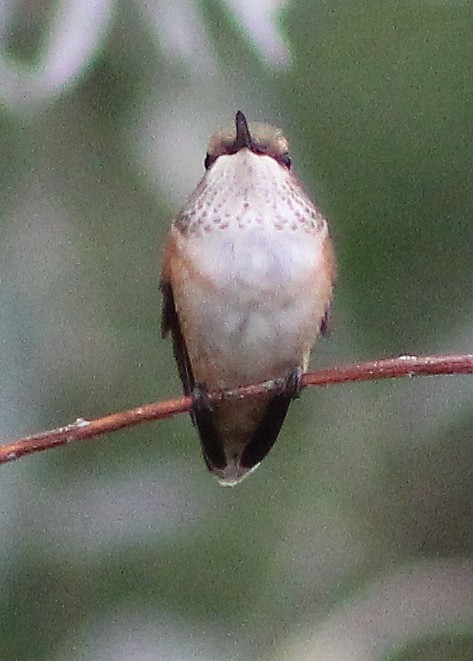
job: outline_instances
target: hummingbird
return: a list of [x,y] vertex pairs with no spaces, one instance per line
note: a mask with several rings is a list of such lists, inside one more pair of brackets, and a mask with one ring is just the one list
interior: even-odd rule
[[[185,393],[194,397],[191,417],[200,437],[203,455],[208,468],[223,486],[234,486],[258,465],[274,445],[291,402],[299,394],[301,374],[307,370],[311,350],[319,332],[326,333],[336,269],[333,248],[326,219],[305,193],[299,181],[292,172],[288,141],[281,130],[267,124],[248,123],[244,114],[238,110],[233,127],[216,133],[210,140],[204,163],[205,174],[174,220],[165,245],[161,282],[163,296],[162,325],[163,338],[171,332],[175,357]],[[226,400],[211,404],[206,393],[232,389],[239,386],[281,378],[286,385],[283,390],[271,391],[252,399]]]

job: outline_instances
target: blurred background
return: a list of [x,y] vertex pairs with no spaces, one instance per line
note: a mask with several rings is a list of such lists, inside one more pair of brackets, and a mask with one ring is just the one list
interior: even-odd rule
[[[473,350],[473,130],[472,3],[465,0],[287,0],[153,0],[3,0],[0,9],[0,434],[4,440],[181,393],[170,344],[160,339],[159,273],[164,239],[172,218],[200,178],[207,141],[213,131],[232,122],[236,110],[282,127],[290,139],[295,170],[330,221],[340,267],[330,338],[316,344],[314,367],[393,355]],[[188,415],[143,426],[22,460],[0,468],[0,585],[1,659],[20,661],[250,660],[393,661],[473,659],[473,378],[442,377],[310,389],[293,405],[277,445],[258,470],[236,489],[222,489],[206,470]]]

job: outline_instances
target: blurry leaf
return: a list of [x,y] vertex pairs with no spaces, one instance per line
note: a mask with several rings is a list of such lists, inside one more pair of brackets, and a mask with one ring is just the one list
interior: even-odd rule
[[[60,0],[56,5],[55,11],[48,20],[44,16],[45,24],[42,30],[41,46],[29,65],[12,56],[4,46],[0,58],[0,93],[3,98],[3,103],[11,107],[14,112],[21,112],[35,110],[37,106],[49,102],[82,74],[103,44],[112,16],[113,0],[83,0],[79,2],[72,0]],[[21,28],[27,30],[30,26],[28,15],[20,16],[22,23]],[[3,35],[4,41],[8,32],[4,31]]]

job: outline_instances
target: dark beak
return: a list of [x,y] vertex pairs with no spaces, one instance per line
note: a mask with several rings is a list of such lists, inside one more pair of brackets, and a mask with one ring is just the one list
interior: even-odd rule
[[238,151],[243,148],[250,148],[252,143],[251,137],[247,121],[245,115],[241,111],[237,111],[235,120],[236,124],[236,131],[235,150]]

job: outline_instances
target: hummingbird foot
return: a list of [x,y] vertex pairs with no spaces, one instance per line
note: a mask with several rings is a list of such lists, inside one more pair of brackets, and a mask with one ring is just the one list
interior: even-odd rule
[[209,396],[207,387],[203,384],[196,383],[193,387],[191,393],[190,393],[193,401],[192,406],[193,412],[195,416],[202,415],[207,416],[213,412],[213,406]]
[[285,383],[283,390],[284,394],[288,395],[293,400],[301,398],[302,388],[302,378],[303,372],[302,368],[299,366],[289,372],[286,378]]

